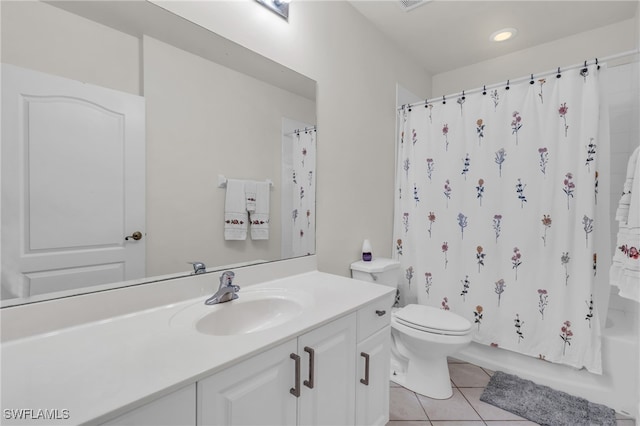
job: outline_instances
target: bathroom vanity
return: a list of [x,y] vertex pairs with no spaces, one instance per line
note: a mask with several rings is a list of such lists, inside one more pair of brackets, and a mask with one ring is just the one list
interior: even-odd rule
[[[285,275],[263,282],[258,278],[275,274],[263,272],[270,264],[236,270],[239,299],[213,306],[206,306],[202,294],[186,299],[187,287],[198,293],[213,292],[218,275],[208,274],[171,281],[171,286],[181,286],[181,300],[62,328],[17,336],[14,330],[2,344],[2,396],[3,424],[42,424],[43,415],[48,415],[46,424],[170,425],[297,424],[385,424],[388,420],[388,386],[390,334],[390,311],[395,294],[391,288],[314,271]],[[19,321],[19,314],[4,311],[2,321]],[[37,321],[47,321],[47,316],[38,316]],[[94,294],[92,304],[101,298]],[[17,420],[18,415],[32,418]],[[42,312],[51,313],[51,305]]]

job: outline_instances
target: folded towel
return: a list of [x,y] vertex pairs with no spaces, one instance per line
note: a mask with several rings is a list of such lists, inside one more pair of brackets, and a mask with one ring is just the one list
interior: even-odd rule
[[617,243],[612,265],[610,271],[610,280],[612,285],[618,286],[620,296],[640,302],[640,196],[640,162],[637,154],[640,149],[637,147],[629,161],[624,191],[619,204],[618,213],[616,218],[619,222],[619,231],[617,237]]
[[245,186],[243,180],[228,179],[226,186],[225,208],[224,217],[224,232],[225,240],[245,240],[247,235],[247,229],[248,221],[246,207]]
[[246,210],[249,212],[254,212],[256,205],[256,181],[245,181],[244,192],[245,190],[246,204]]
[[636,148],[629,159],[627,167],[627,175],[623,187],[622,195],[620,199],[616,213],[616,220],[621,222],[626,223],[629,215],[629,208],[632,198],[631,194],[634,181],[634,174],[636,170],[640,148]]
[[270,184],[267,182],[256,182],[256,196],[255,211],[250,213],[251,227],[251,236],[252,240],[265,240],[269,239],[269,211],[270,189]]

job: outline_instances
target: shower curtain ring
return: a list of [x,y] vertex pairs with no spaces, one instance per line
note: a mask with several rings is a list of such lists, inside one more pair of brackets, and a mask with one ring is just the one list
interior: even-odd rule
[[584,64],[584,68],[581,69],[580,74],[585,80],[586,82],[586,78],[588,75],[587,61],[585,59]]
[[462,94],[462,100],[465,100],[466,99],[465,92],[463,89]]
[[442,99],[442,103],[445,104],[446,104],[445,96],[443,95]]
[[556,78],[557,76],[557,78],[561,78],[561,74],[560,67],[558,67],[557,72]]
[[505,88],[505,90],[509,90],[510,88],[509,84],[509,80],[507,80],[507,84]]
[[530,79],[530,84],[532,85],[534,84],[534,80],[533,75],[532,73]]
[[485,95],[486,95],[487,91],[486,93],[486,85],[483,85],[483,90],[482,94]]

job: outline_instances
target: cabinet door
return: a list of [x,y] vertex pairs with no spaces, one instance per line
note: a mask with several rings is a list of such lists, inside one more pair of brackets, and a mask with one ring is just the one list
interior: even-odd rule
[[389,421],[389,383],[390,361],[390,326],[387,326],[358,344],[357,350],[358,360],[356,387],[356,425],[379,425],[383,426]]
[[193,384],[167,395],[122,415],[101,425],[106,426],[114,425],[122,426],[145,426],[149,425],[160,426],[196,426],[196,386]]
[[298,404],[298,425],[353,425],[355,420],[355,385],[354,380],[356,359],[354,355],[356,347],[356,314],[354,313],[316,329],[298,338],[298,353],[302,359],[301,371],[303,383]]
[[295,361],[289,356],[296,351],[296,340],[294,339],[222,371],[198,382],[197,404],[198,408],[198,425],[218,425],[222,426],[241,425],[295,425],[297,398],[289,392],[294,385]]

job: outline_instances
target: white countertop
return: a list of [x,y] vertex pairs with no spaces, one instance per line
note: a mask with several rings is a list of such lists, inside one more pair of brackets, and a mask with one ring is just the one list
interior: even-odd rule
[[[395,292],[392,288],[314,271],[245,287],[239,291],[240,299],[244,289],[276,288],[309,294],[311,302],[302,314],[291,321],[267,330],[243,335],[213,336],[200,333],[190,327],[177,327],[169,324],[171,317],[188,306],[205,300],[201,297],[155,308],[6,342],[1,345],[1,371],[2,409],[47,409],[68,410],[70,419],[49,422],[53,424],[77,424],[102,422],[219,371],[230,365],[299,335],[311,329],[351,312],[380,297],[388,297],[391,306]],[[3,415],[2,424],[9,424]],[[35,424],[44,424],[36,419]]]

